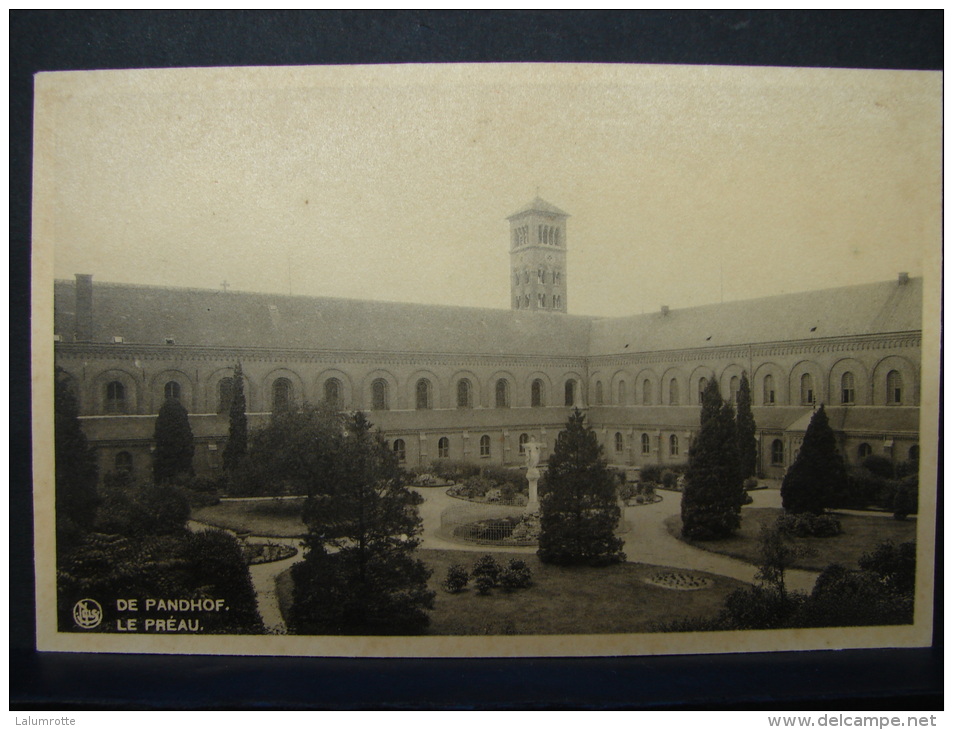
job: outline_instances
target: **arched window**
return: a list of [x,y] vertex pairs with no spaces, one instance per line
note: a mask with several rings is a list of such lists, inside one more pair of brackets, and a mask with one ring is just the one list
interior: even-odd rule
[[123,413],[126,409],[126,397],[124,385],[118,381],[111,381],[106,386],[106,411],[109,413]]
[[782,466],[784,459],[784,447],[783,442],[779,439],[775,439],[771,445],[771,464],[775,466]]
[[541,380],[537,379],[531,383],[531,407],[543,407],[543,384]]
[[650,454],[651,450],[650,439],[649,435],[646,433],[641,434],[641,454]]
[[277,378],[272,385],[273,407],[273,412],[282,412],[290,410],[292,406],[293,398],[292,383],[286,378]]
[[601,381],[597,381],[595,385],[595,405],[602,405],[604,397],[603,389],[603,385]]
[[482,435],[480,441],[480,457],[489,457],[491,454],[491,441],[489,435]]
[[472,389],[470,381],[465,378],[458,380],[457,387],[457,408],[472,408]]
[[441,437],[438,442],[438,458],[449,458],[449,439],[446,437]]
[[565,383],[564,394],[564,402],[565,406],[575,406],[575,380],[569,380]]
[[560,308],[561,306],[561,295],[557,294],[553,295],[553,308]]
[[626,381],[620,381],[618,384],[618,390],[617,399],[618,405],[626,405],[627,395]]
[[522,433],[519,437],[518,441],[519,445],[519,453],[522,454],[524,453],[525,446],[529,439],[528,434]]
[[385,379],[379,378],[373,381],[371,385],[371,406],[372,410],[388,410],[389,406],[388,399],[388,385]]
[[801,377],[800,382],[801,405],[813,405],[814,401],[814,389],[812,376],[808,373],[804,373]]
[[643,405],[651,405],[653,400],[652,391],[652,384],[650,380],[646,379],[643,382],[642,401]]
[[399,463],[402,463],[406,461],[406,445],[404,439],[396,439],[393,443],[393,451]]
[[523,297],[523,308],[529,308],[530,304],[530,299],[529,294],[524,294]]
[[887,403],[897,405],[902,404],[903,400],[902,385],[902,376],[898,371],[892,370],[887,375]]
[[133,457],[128,451],[121,451],[116,454],[114,463],[115,465],[115,471],[119,473],[130,474],[133,470]]
[[699,378],[698,387],[698,403],[701,404],[704,398],[704,393],[708,385],[708,381],[706,377]]
[[669,405],[679,405],[679,391],[678,382],[676,378],[671,378],[669,385]]
[[855,401],[855,386],[854,377],[851,372],[846,372],[842,375],[841,382],[841,400],[842,404],[853,404]]
[[669,440],[669,450],[670,456],[677,456],[679,453],[679,442],[678,438],[675,434],[671,434]]
[[179,400],[181,392],[180,384],[175,381],[168,381],[164,387],[164,396],[166,400],[170,399]]
[[544,293],[537,293],[538,307],[541,308],[546,308],[546,299]]
[[732,376],[729,381],[729,385],[730,403],[737,403],[740,386],[740,380],[738,376]]
[[775,403],[775,392],[773,376],[769,374],[765,376],[763,383],[763,401],[765,405],[770,405]]
[[509,407],[509,385],[506,379],[501,378],[496,381],[495,388],[495,404],[497,408],[505,408]]
[[858,446],[858,458],[862,460],[872,455],[872,447],[868,443],[864,442]]
[[431,384],[429,380],[425,378],[420,378],[416,384],[416,409],[420,410],[429,409],[432,407],[431,395]]
[[615,437],[615,448],[616,452],[622,452],[624,449],[624,441],[623,436],[620,432],[616,432]]
[[911,462],[918,463],[920,454],[919,447],[917,443],[909,448],[908,453],[908,458]]
[[218,391],[219,395],[218,408],[218,413],[228,413],[231,407],[234,391],[234,379],[230,377],[220,378],[218,385]]
[[324,382],[324,399],[328,406],[335,410],[341,409],[343,405],[343,389],[341,381],[336,378],[330,378]]

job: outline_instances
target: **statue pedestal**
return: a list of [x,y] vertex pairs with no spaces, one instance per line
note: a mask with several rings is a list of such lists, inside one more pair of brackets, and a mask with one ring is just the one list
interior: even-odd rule
[[534,467],[527,468],[527,477],[529,489],[528,492],[528,502],[524,513],[529,514],[538,513],[540,508],[538,497],[538,482],[540,475],[540,470]]

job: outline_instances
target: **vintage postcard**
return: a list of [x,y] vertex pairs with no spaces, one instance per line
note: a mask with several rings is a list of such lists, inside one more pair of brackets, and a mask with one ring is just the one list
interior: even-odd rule
[[588,656],[927,646],[931,643],[937,483],[941,224],[941,75],[937,72],[612,65],[409,65],[356,67],[191,69],[44,73],[35,82],[33,330],[35,556],[38,649],[55,651],[356,656]]

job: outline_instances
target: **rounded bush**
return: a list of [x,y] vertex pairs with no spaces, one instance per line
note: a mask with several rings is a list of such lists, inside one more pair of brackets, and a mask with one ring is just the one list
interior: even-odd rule
[[469,582],[470,576],[467,570],[461,565],[452,565],[448,570],[447,576],[443,583],[444,588],[450,593],[454,594],[462,592],[466,587]]

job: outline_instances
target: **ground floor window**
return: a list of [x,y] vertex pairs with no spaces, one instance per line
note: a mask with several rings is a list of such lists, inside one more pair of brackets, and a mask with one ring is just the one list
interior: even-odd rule
[[866,442],[861,444],[858,448],[858,457],[862,460],[872,455],[872,447]]
[[617,432],[615,435],[615,450],[618,452],[622,452],[624,449],[624,439],[621,433]]
[[491,441],[489,435],[483,435],[480,440],[480,457],[489,457],[491,454]]
[[650,443],[650,438],[648,434],[643,433],[641,436],[641,450],[642,454],[649,454],[651,450]]
[[679,441],[677,435],[671,434],[669,441],[669,451],[671,456],[675,456],[679,455]]
[[398,462],[402,463],[406,461],[406,445],[404,439],[396,439],[393,444],[393,451],[397,458]]
[[771,449],[771,464],[775,466],[779,466],[783,465],[784,453],[783,441],[777,439],[772,442]]
[[449,458],[449,439],[446,437],[441,437],[438,442],[438,458]]

